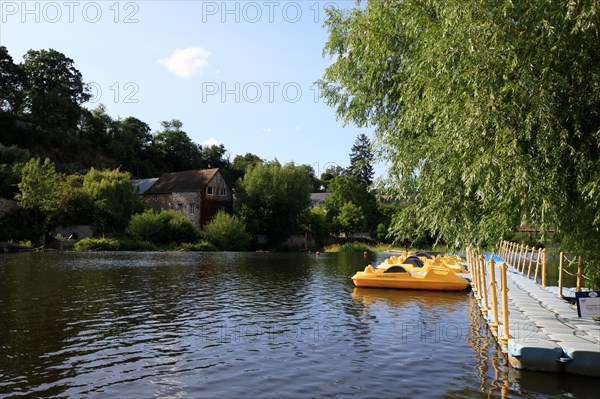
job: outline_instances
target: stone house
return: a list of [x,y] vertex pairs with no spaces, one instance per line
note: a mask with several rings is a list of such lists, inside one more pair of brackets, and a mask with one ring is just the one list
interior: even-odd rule
[[233,210],[233,193],[217,167],[212,169],[194,170],[162,174],[151,186],[140,193],[145,203],[150,207],[157,210],[171,209],[183,213],[195,224],[201,228],[208,224],[219,210],[232,214]]

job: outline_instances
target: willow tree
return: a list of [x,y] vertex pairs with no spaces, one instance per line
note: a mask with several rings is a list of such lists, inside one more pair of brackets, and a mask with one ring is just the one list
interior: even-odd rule
[[322,95],[343,120],[361,126],[374,126],[377,152],[390,164],[389,184],[399,196],[408,196],[411,206],[396,219],[394,233],[401,236],[410,228],[425,229],[452,244],[494,242],[521,224],[534,224],[544,229],[555,227],[562,233],[564,245],[572,249],[600,253],[600,165],[599,161],[600,111],[600,4],[597,0],[583,1],[548,0],[523,2],[471,0],[440,2],[436,0],[395,1],[375,0],[345,10],[331,9],[325,24],[330,32],[323,54],[334,58],[320,82]]

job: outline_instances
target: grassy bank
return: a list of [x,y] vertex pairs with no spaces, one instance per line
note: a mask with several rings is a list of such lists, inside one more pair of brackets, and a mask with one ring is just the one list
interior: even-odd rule
[[397,251],[426,252],[456,252],[456,250],[445,246],[438,246],[426,248],[410,248],[395,246],[383,243],[372,243],[351,242],[343,244],[334,244],[323,248],[323,252],[329,253],[344,252],[374,252]]

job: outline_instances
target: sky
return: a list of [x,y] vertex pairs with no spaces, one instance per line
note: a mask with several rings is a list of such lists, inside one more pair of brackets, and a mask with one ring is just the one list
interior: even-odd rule
[[[71,58],[91,90],[92,98],[85,106],[92,109],[102,103],[113,118],[136,117],[147,123],[154,131],[160,130],[160,121],[179,119],[192,141],[201,144],[223,144],[232,160],[235,155],[253,153],[264,159],[312,165],[318,177],[329,165],[347,167],[352,145],[360,132],[372,136],[371,130],[343,124],[320,96],[315,84],[331,61],[321,54],[329,33],[323,26],[326,7],[346,8],[354,6],[354,0],[321,1],[311,0],[283,1],[175,1],[158,0],[142,1],[2,1],[0,5],[0,44],[5,46],[17,63],[29,49],[54,49]],[[381,167],[376,167],[376,175],[384,174]]]

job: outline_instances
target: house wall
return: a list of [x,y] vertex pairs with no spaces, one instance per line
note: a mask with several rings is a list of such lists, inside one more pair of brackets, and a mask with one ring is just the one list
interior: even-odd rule
[[[231,189],[230,189],[220,173],[216,173],[214,177],[209,182],[203,193],[202,210],[201,218],[202,220],[202,226],[205,226],[214,216],[217,212],[221,210],[231,214],[233,211],[233,194]],[[221,189],[226,189],[226,195],[221,195]],[[209,186],[212,190],[212,194],[209,194]]]
[[[178,192],[159,194],[150,194],[142,195],[144,202],[150,207],[156,210],[172,209],[181,212],[189,218],[193,223],[202,228],[210,221],[219,210],[223,210],[231,214],[233,211],[233,194],[220,173],[216,173],[202,192]],[[212,194],[208,194],[208,187],[212,188]],[[225,195],[222,195],[221,189],[226,189]],[[190,206],[193,205],[193,214]]]
[[172,203],[173,209],[184,214],[196,225],[200,227],[204,221],[201,218],[201,210],[202,200],[200,192],[174,192],[172,195]]

